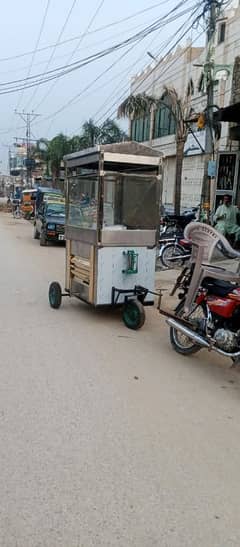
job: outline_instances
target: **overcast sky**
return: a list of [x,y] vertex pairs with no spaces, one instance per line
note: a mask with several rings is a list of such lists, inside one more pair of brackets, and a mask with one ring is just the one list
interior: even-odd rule
[[[130,36],[170,11],[177,4],[176,0],[123,0],[119,1],[107,0],[76,0],[67,23],[66,19],[74,0],[13,0],[2,2],[1,10],[0,57],[0,84],[44,72],[93,54]],[[50,138],[61,131],[69,135],[80,132],[82,123],[90,117],[100,123],[109,115],[114,118],[116,114],[116,105],[127,93],[130,77],[148,64],[150,60],[147,54],[149,50],[155,55],[163,51],[164,44],[167,52],[167,39],[173,35],[189,16],[185,16],[150,35],[133,48],[120,60],[127,48],[112,54],[51,83],[39,86],[36,90],[32,89],[7,95],[0,95],[0,156],[2,172],[7,172],[7,145],[12,145],[15,137],[24,137],[25,133],[21,119],[14,114],[14,109],[32,111],[42,115],[32,124],[32,133],[35,138],[43,137]],[[68,42],[58,47],[13,59],[3,60],[7,57],[16,56],[35,49],[47,4],[49,6],[38,48],[42,48],[60,41],[67,40],[83,34],[82,39]],[[155,5],[156,7],[128,20],[99,31],[97,29]],[[179,11],[197,4],[196,0],[186,0]],[[72,104],[66,108],[67,103],[81,91],[82,95]],[[116,64],[105,75],[98,77],[114,63]],[[63,109],[59,114],[52,116],[58,109]],[[59,36],[65,22],[65,26],[59,41]],[[93,85],[94,79],[99,77],[98,81]],[[83,90],[89,85],[88,91]]]

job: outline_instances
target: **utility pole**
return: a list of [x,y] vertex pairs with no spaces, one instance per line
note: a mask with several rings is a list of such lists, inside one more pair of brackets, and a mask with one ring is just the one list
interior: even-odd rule
[[23,112],[25,111],[19,112],[15,109],[15,113],[20,116],[26,125],[26,133],[27,155],[27,159],[26,163],[27,169],[27,187],[31,187],[32,179],[32,168],[31,149],[31,124],[36,117],[40,116],[40,114],[37,114],[33,112],[29,113]]
[[206,0],[206,11],[209,11],[208,27],[207,34],[208,43],[206,60],[204,66],[206,89],[207,95],[206,118],[205,150],[204,172],[203,177],[201,199],[201,217],[202,221],[209,222],[210,214],[210,197],[211,187],[210,189],[211,179],[208,175],[208,168],[209,162],[213,157],[214,148],[213,125],[214,86],[214,45],[216,29],[217,5],[219,8],[219,1],[215,0]]

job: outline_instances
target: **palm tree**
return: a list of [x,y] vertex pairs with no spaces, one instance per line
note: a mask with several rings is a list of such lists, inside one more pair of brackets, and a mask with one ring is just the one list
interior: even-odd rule
[[108,119],[100,126],[100,133],[98,138],[98,142],[101,144],[109,144],[128,140],[128,136],[127,135],[118,125],[114,120]]
[[97,144],[100,133],[100,128],[94,122],[91,118],[83,124],[82,129],[82,137],[85,141],[86,143],[86,147],[93,147]]
[[124,141],[122,140],[127,140],[127,135],[117,124],[114,120],[108,119],[100,126],[96,125],[91,118],[83,124],[82,131],[81,135],[72,137],[71,141],[71,147],[72,151],[75,151],[94,146],[97,144],[107,144]]
[[90,146],[87,138],[83,135],[74,135],[73,137],[69,139],[70,152],[72,153],[75,152],[79,151]]
[[152,107],[155,107],[157,103],[157,99],[144,93],[135,95],[132,94],[128,97],[119,105],[117,113],[118,118],[124,117],[128,117],[132,120],[149,114]]
[[128,117],[131,121],[140,117],[150,115],[150,132],[149,141],[152,143],[154,127],[154,113],[161,105],[169,109],[174,117],[176,124],[176,165],[174,191],[174,206],[175,214],[180,214],[181,202],[181,192],[182,172],[184,153],[184,147],[188,132],[187,126],[184,121],[187,110],[187,102],[183,102],[178,96],[177,92],[174,87],[170,87],[164,86],[164,93],[161,99],[158,99],[152,96],[149,96],[144,93],[143,94],[131,95],[125,99],[118,109],[118,117]]
[[166,106],[168,105],[171,111],[174,116],[176,124],[176,166],[175,173],[174,196],[174,208],[175,214],[179,215],[181,208],[182,173],[184,156],[184,148],[188,133],[188,127],[184,120],[188,117],[188,105],[189,101],[187,99],[183,101],[178,95],[177,91],[174,87],[170,87],[164,86],[164,98],[167,99]]
[[61,133],[56,136],[49,142],[48,149],[48,154],[52,175],[53,181],[53,185],[55,185],[57,179],[60,173],[61,163],[63,159],[63,156],[71,151],[70,146],[70,142],[67,136]]
[[132,130],[132,122],[139,118],[143,118],[150,115],[150,131],[149,129],[150,136],[149,140],[151,145],[152,139],[154,114],[154,112],[157,105],[157,99],[145,93],[140,93],[135,95],[132,94],[125,99],[119,106],[117,112],[117,118],[127,117],[129,120],[129,133],[131,136]]
[[63,156],[69,153],[75,152],[87,148],[92,147],[99,143],[104,144],[118,142],[123,140],[127,140],[127,136],[113,120],[108,119],[100,126],[95,124],[91,118],[82,125],[82,131],[80,135],[75,135],[70,138],[61,133],[55,136],[53,139],[49,140],[43,138],[38,141],[34,156],[39,158],[46,163],[46,175],[52,174],[53,186],[55,186],[59,177],[62,164]]
[[61,163],[64,155],[71,152],[71,144],[70,139],[61,133],[49,141],[46,139],[40,138],[37,144],[36,153],[46,164],[46,176],[52,175],[53,186],[55,186],[60,173],[61,167]]

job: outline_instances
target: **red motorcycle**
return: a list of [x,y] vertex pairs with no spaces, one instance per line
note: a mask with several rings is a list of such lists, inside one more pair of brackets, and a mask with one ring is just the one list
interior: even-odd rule
[[193,227],[193,223],[185,229],[185,237],[191,240],[192,252],[190,266],[185,268],[179,276],[172,291],[172,295],[178,291],[179,303],[174,314],[166,311],[160,310],[167,318],[167,322],[170,327],[170,339],[173,349],[182,355],[190,355],[204,348],[215,351],[230,358],[236,363],[240,363],[240,267],[237,272],[229,271],[217,265],[210,264],[215,254],[219,259],[220,255],[229,259],[240,259],[240,253],[233,249],[225,238],[209,226],[199,223]]

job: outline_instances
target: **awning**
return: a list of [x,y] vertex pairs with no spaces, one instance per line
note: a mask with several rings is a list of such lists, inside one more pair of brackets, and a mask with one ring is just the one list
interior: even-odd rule
[[219,109],[219,110],[214,113],[214,117],[216,121],[231,122],[239,123],[240,125],[240,102],[238,102],[227,107]]

